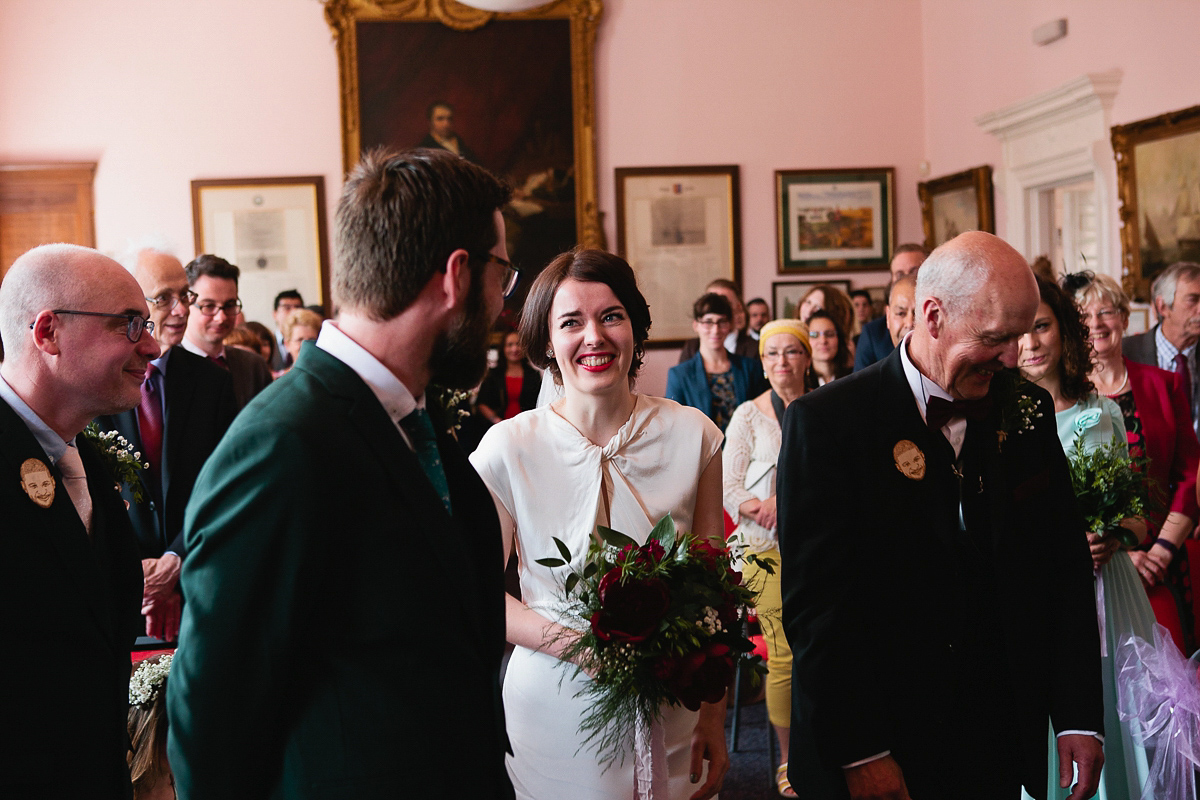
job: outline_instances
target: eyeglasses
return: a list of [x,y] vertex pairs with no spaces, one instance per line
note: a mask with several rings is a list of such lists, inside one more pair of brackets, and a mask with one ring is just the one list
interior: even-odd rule
[[505,268],[506,272],[503,279],[503,297],[507,298],[513,293],[519,283],[520,275],[520,270],[509,261],[489,252],[487,255],[481,257],[485,264],[496,264]]
[[[54,309],[51,313],[63,315],[76,315],[126,319],[127,323],[125,333],[130,342],[137,343],[140,339],[143,332],[152,333],[156,324],[146,318],[136,314],[94,312],[59,309]],[[30,323],[29,328],[33,329],[35,323]]]
[[829,339],[836,339],[838,335],[835,330],[828,330],[824,331],[810,331],[809,335],[811,339],[818,339],[822,338]]
[[728,327],[732,324],[728,318],[720,317],[721,318],[713,319],[706,318],[704,319],[696,320],[696,324],[700,327],[706,329]]
[[1108,308],[1104,308],[1097,311],[1093,314],[1085,311],[1081,313],[1082,320],[1085,324],[1089,323],[1094,319],[1098,321],[1106,322],[1110,321],[1116,317],[1118,313],[1116,309]]
[[146,297],[146,301],[155,308],[161,308],[165,306],[168,310],[173,309],[178,305],[182,304],[186,306],[190,306],[198,299],[198,295],[194,292],[190,290],[186,290],[182,293],[178,294],[173,291],[165,292],[154,298]]
[[203,315],[208,317],[215,316],[218,310],[223,311],[225,315],[230,317],[235,315],[242,307],[242,303],[239,299],[235,299],[219,305],[216,301],[210,300],[203,301],[195,304],[195,308]]
[[763,355],[763,361],[773,361],[781,359],[779,358],[794,359],[799,357],[803,354],[808,355],[806,350],[795,348],[790,348],[782,352],[770,350],[767,350]]

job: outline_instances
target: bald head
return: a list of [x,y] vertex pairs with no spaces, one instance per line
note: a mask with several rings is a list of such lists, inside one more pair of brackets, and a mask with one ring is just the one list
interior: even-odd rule
[[916,320],[910,353],[919,370],[956,398],[970,399],[986,396],[993,373],[1016,364],[1017,340],[1030,329],[1040,300],[1036,282],[1023,256],[1002,240],[986,232],[966,232],[936,249],[922,265],[916,282]]
[[132,269],[133,274],[150,306],[150,317],[155,323],[154,336],[164,350],[180,343],[184,338],[190,305],[187,300],[189,290],[186,272],[180,260],[167,252],[152,248],[146,248],[137,252]]

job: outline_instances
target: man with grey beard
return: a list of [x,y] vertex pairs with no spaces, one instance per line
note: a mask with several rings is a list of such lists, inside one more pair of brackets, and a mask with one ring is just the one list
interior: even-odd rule
[[[337,213],[336,320],[325,322],[315,346],[303,348],[294,367],[246,406],[206,465],[188,505],[182,585],[186,601],[178,651],[168,684],[169,758],[180,798],[279,797],[300,798],[438,796],[467,768],[473,794],[494,799],[513,796],[502,760],[507,746],[498,680],[504,645],[503,565],[499,523],[489,493],[452,438],[437,392],[473,387],[485,372],[488,331],[518,275],[507,259],[502,208],[510,190],[486,171],[448,152],[418,150],[367,155],[345,182]],[[453,657],[431,658],[418,614],[431,609],[456,631]]]

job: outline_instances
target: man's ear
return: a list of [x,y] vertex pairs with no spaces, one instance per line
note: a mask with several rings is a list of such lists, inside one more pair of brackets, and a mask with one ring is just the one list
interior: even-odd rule
[[1166,311],[1170,308],[1163,298],[1159,297],[1153,297],[1153,305],[1156,316],[1160,322],[1165,316]]
[[944,312],[939,300],[934,297],[928,297],[923,302],[921,308],[921,322],[926,328],[928,334],[931,339],[937,339],[945,323]]
[[51,355],[59,355],[61,351],[57,336],[59,332],[59,318],[49,310],[42,310],[35,318],[32,327],[32,334],[35,347],[41,351]]
[[470,288],[471,276],[469,265],[469,255],[466,250],[458,249],[451,253],[447,260],[442,283],[443,296],[446,310],[460,308],[465,301]]

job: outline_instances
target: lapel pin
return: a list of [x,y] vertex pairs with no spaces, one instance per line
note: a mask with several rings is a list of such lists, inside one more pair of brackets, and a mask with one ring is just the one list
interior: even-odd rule
[[924,478],[926,470],[925,455],[914,442],[905,439],[896,443],[893,448],[893,456],[896,467],[901,474],[910,479],[918,481]]
[[41,461],[35,458],[30,458],[21,463],[20,476],[22,488],[33,502],[43,508],[48,508],[52,505],[55,495],[56,483],[47,466]]

